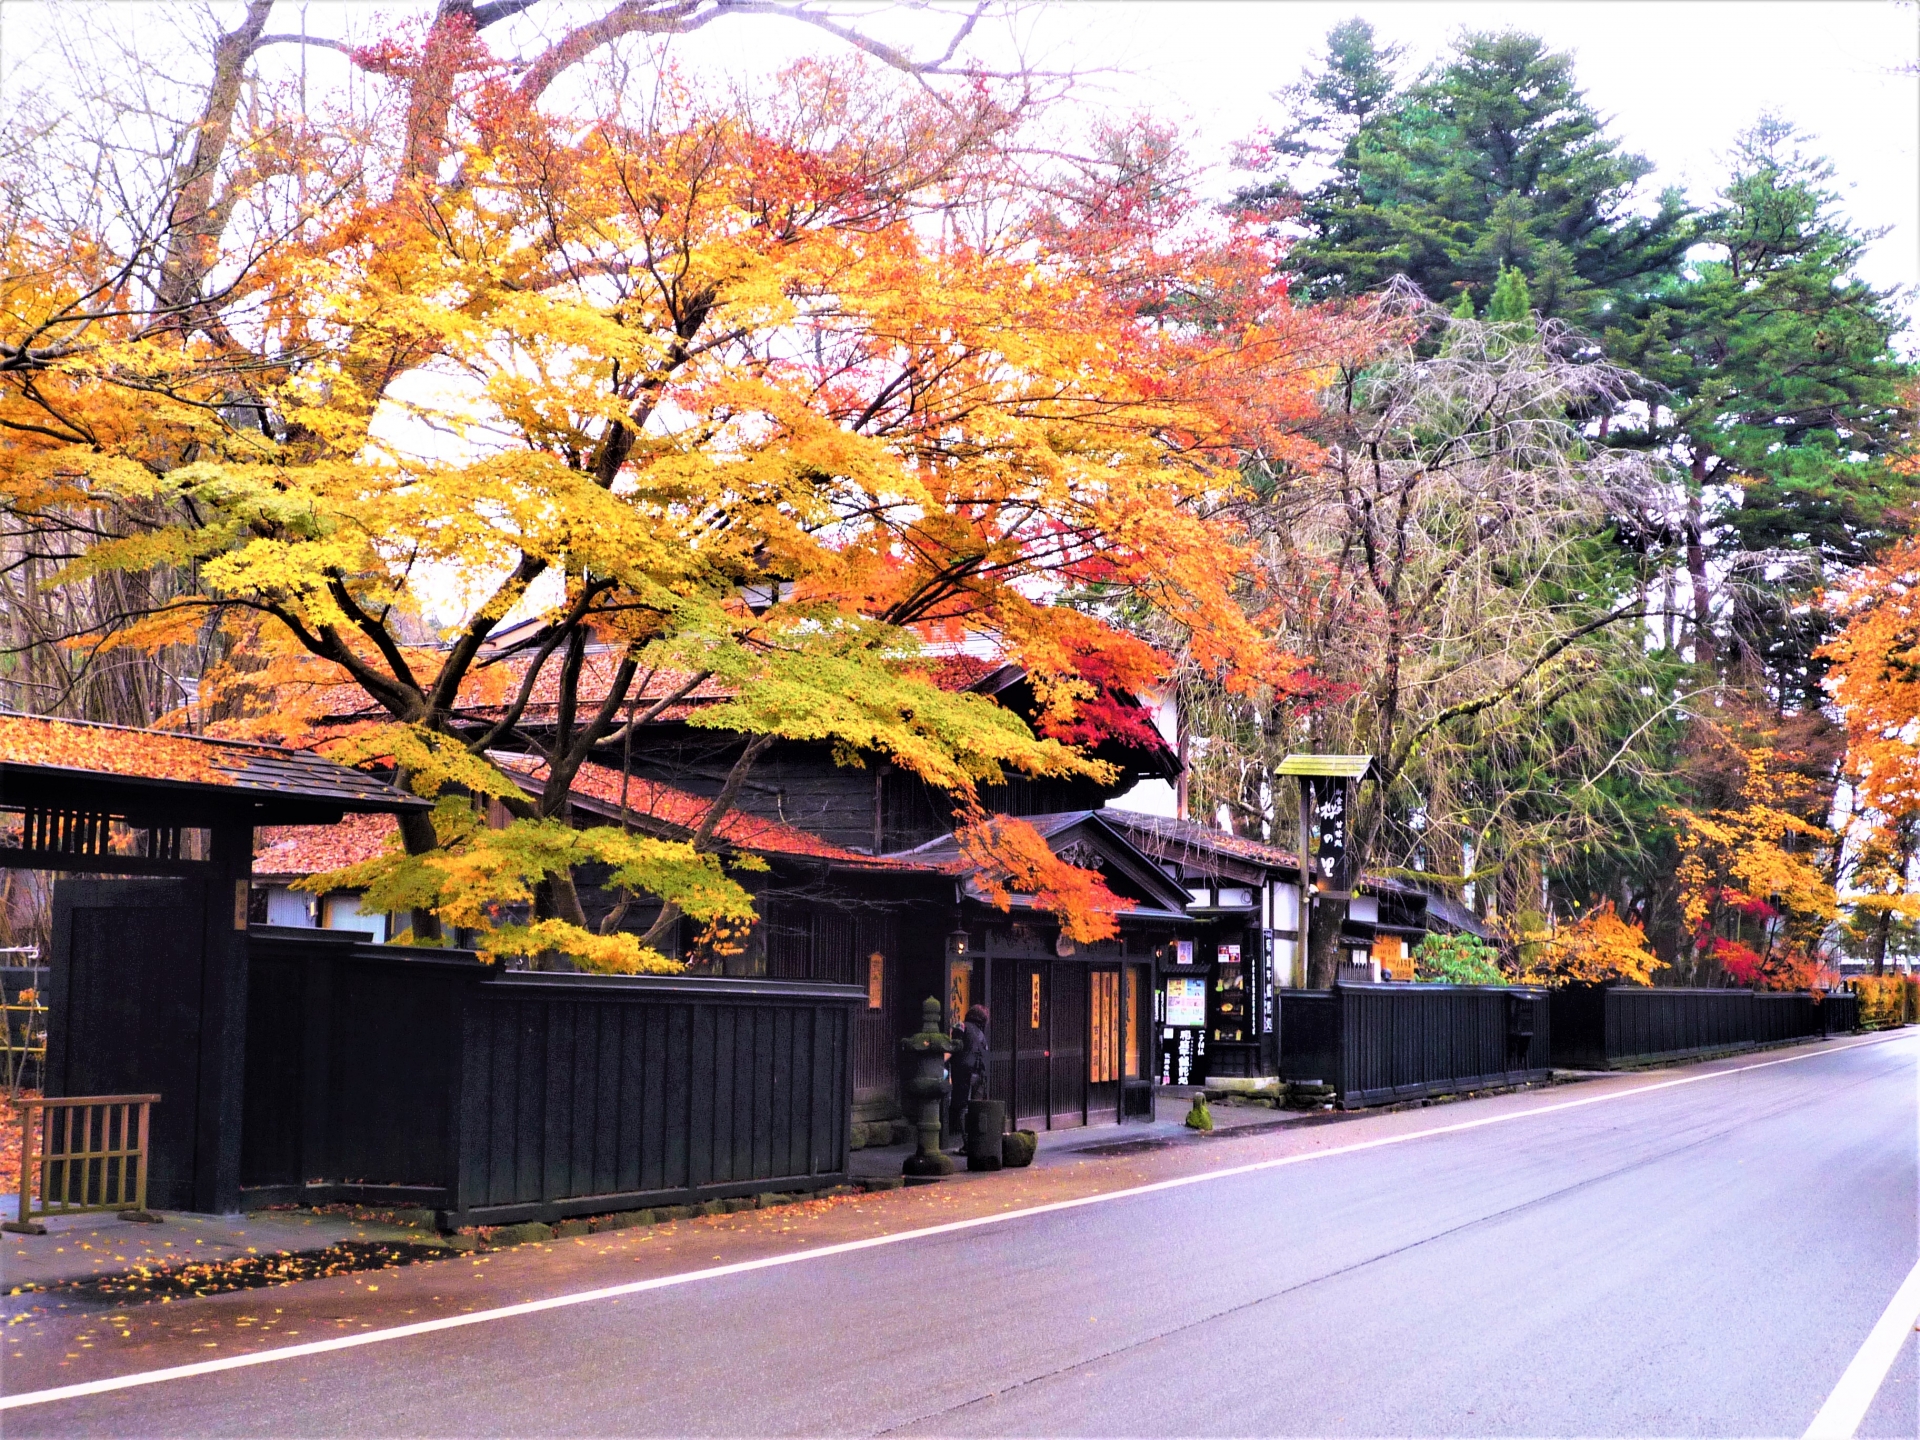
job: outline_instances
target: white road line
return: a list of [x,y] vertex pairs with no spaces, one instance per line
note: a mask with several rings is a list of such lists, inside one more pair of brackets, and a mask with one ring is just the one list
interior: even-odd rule
[[[1920,1325],[1920,1262],[1916,1263],[1895,1293],[1805,1433],[1805,1440],[1851,1440],[1865,1417],[1906,1341]],[[1920,1069],[1916,1070],[1916,1091],[1920,1093]],[[1920,1157],[1920,1133],[1916,1133],[1916,1154]]]
[[0,1412],[329,1353],[785,1266],[1191,1186],[1590,1106],[1801,1061],[1884,1041],[1877,1037],[1836,1047],[1643,1085],[1628,1089],[1175,1178],[1117,1190],[800,1251],[324,1340],[1,1397]]
[[1920,1263],[1915,1265],[1895,1294],[1805,1433],[1805,1440],[1851,1440],[1870,1407],[1902,1347],[1920,1320]]

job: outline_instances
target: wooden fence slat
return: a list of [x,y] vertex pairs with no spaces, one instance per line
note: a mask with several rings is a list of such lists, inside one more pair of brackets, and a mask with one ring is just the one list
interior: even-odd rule
[[[460,952],[426,952],[275,932],[255,940],[255,955],[351,975],[353,996],[278,1028],[280,1048],[248,1059],[267,1080],[260,1093],[300,1095],[316,1049],[335,1047],[358,1013],[392,995],[404,1001],[407,1023],[359,1028],[352,1063],[368,1077],[391,1075],[404,1084],[405,1104],[333,1106],[337,1143],[321,1167],[299,1125],[289,1154],[300,1182],[242,1176],[243,1190],[300,1198],[429,1205],[451,1223],[511,1223],[835,1183],[846,1176],[851,1097],[850,1013],[866,996],[854,987],[803,981],[499,972]],[[305,1007],[329,986],[282,987],[289,1005]],[[271,1124],[273,1106],[251,1106],[248,1125]],[[275,1147],[256,1143],[246,1154],[275,1155]]]
[[[45,1233],[34,1216],[118,1210],[132,1218],[145,1217],[151,1106],[161,1100],[160,1095],[140,1095],[27,1098],[17,1101],[21,1126],[21,1152],[17,1214],[3,1228],[20,1233]],[[129,1172],[138,1176],[129,1206]],[[75,1145],[75,1113],[79,1113],[79,1143]],[[133,1116],[138,1113],[138,1139],[134,1139]]]

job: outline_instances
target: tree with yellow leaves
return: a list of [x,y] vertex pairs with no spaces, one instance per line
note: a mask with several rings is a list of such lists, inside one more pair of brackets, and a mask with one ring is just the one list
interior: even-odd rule
[[1821,966],[1824,933],[1838,907],[1825,863],[1835,836],[1808,812],[1817,810],[1823,793],[1818,785],[1781,762],[1774,734],[1731,713],[1710,731],[1731,775],[1730,793],[1722,804],[1709,808],[1674,808],[1670,813],[1679,854],[1677,877],[1688,941],[1675,966],[1682,983],[1705,984],[1723,975],[1741,984],[1800,989]]
[[[1284,691],[1291,673],[1232,599],[1244,554],[1206,514],[1233,486],[1248,448],[1287,449],[1286,418],[1311,406],[1324,326],[1288,304],[1263,241],[1141,205],[1121,165],[1105,184],[1047,194],[1009,158],[1023,116],[985,83],[932,93],[851,62],[799,64],[771,95],[710,91],[670,68],[559,104],[488,50],[476,28],[436,24],[426,37],[358,50],[354,64],[389,87],[397,130],[305,103],[298,124],[265,87],[222,135],[214,200],[196,163],[155,182],[168,203],[153,226],[26,217],[9,228],[0,294],[0,498],[19,536],[58,563],[59,583],[170,566],[191,585],[70,641],[151,648],[219,632],[230,662],[208,678],[234,729],[294,738],[347,687],[385,717],[333,743],[340,759],[384,762],[439,808],[402,826],[405,849],[352,875],[374,905],[411,911],[416,941],[467,927],[490,954],[564,953],[598,969],[663,969],[659,933],[680,914],[725,929],[751,910],[713,850],[713,825],[773,738],[830,742],[848,763],[879,754],[970,802],[1006,774],[1103,774],[1085,749],[1101,695],[1156,679],[1164,661],[1114,619],[1136,606],[1229,683]],[[566,823],[570,781],[596,748],[626,742],[701,684],[726,692],[694,722],[746,737],[706,824],[685,843]],[[919,628],[938,622],[991,633],[1030,672],[1043,707],[1037,732],[987,699],[943,690],[920,655]],[[572,875],[589,861],[663,902],[661,925],[643,938],[588,927]],[[1105,934],[1096,887],[1053,874],[1046,885],[1084,938]],[[981,818],[974,842],[1030,872],[1033,837]],[[546,784],[533,796],[495,756],[537,755]],[[1064,589],[1092,585],[1104,606],[1054,604]],[[504,829],[477,818],[480,795],[506,808]],[[495,631],[522,617],[536,622],[503,651]],[[540,686],[550,728],[522,724]],[[525,900],[532,920],[502,924],[500,904]]]
[[1864,923],[1867,952],[1877,974],[1883,973],[1896,924],[1910,929],[1920,921],[1920,880],[1914,869],[1920,854],[1920,540],[1908,538],[1859,575],[1842,605],[1847,625],[1820,653],[1831,662],[1827,684],[1847,728],[1846,772],[1854,801],[1849,827],[1855,842],[1847,903]]

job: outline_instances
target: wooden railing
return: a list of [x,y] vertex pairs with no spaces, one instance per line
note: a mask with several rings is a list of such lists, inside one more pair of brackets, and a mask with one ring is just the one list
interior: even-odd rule
[[44,1234],[46,1229],[34,1217],[112,1210],[127,1219],[153,1219],[146,1210],[150,1109],[162,1098],[157,1094],[20,1099],[17,1103],[21,1126],[21,1164],[16,1218],[0,1228],[19,1233]]

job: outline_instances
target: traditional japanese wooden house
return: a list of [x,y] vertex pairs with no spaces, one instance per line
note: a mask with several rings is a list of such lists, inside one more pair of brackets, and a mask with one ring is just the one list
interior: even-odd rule
[[[1111,890],[1132,906],[1118,915],[1119,936],[1077,946],[1031,897],[1014,896],[1007,912],[993,905],[950,834],[904,851],[875,856],[846,848],[791,825],[738,811],[720,821],[715,834],[728,850],[756,855],[768,868],[740,877],[755,892],[758,924],[725,953],[701,948],[691,924],[680,925],[663,943],[696,974],[855,984],[867,994],[851,1032],[854,1120],[860,1144],[890,1141],[902,1116],[898,1040],[918,1026],[922,1001],[937,995],[955,1021],[976,1001],[991,1008],[989,1090],[1022,1126],[1041,1129],[1110,1122],[1150,1111],[1155,1049],[1156,965],[1181,947],[1190,954],[1196,924],[1185,912],[1186,893],[1131,844],[1108,811],[1026,817],[1064,859],[1100,872]],[[588,763],[576,776],[570,797],[576,824],[625,823],[644,833],[682,839],[700,826],[709,800],[676,787]],[[256,907],[263,911],[301,877],[376,851],[391,820],[336,831],[287,827],[264,833],[256,864]],[[335,928],[375,930],[355,909],[357,897],[342,893],[311,909],[280,900],[278,920],[305,925],[326,914]],[[621,900],[586,874],[581,892],[589,921],[598,925]],[[644,934],[658,917],[657,905],[628,905],[618,928]],[[532,794],[544,785],[537,762],[501,757]]]
[[[1016,895],[1005,912],[992,903],[950,832],[910,849],[875,855],[840,846],[796,826],[739,811],[722,819],[716,832],[728,847],[758,855],[768,870],[742,878],[755,890],[759,921],[732,954],[702,953],[688,925],[670,943],[694,972],[854,984],[865,988],[869,1002],[854,1024],[853,1056],[856,1120],[876,1141],[901,1114],[898,1041],[918,1026],[922,1001],[939,996],[953,1024],[976,1002],[991,1010],[989,1091],[1021,1126],[1043,1129],[1112,1121],[1150,1111],[1155,957],[1169,955],[1196,930],[1181,890],[1100,810],[1024,816],[1063,859],[1100,872],[1109,889],[1132,907],[1117,914],[1117,938],[1077,946],[1031,897]],[[573,813],[585,823],[625,823],[662,836],[691,835],[704,817],[708,801],[683,789],[591,764],[583,767],[572,788]],[[620,926],[640,934],[654,923],[657,907],[632,906]],[[598,922],[616,900],[588,886],[589,919]],[[507,762],[538,790],[538,767]]]
[[[1288,851],[1197,824],[1106,807],[1140,781],[1176,779],[1179,762],[1149,724],[1125,727],[1094,752],[1114,767],[1114,781],[1012,779],[981,794],[990,810],[1031,821],[1061,857],[1095,868],[1133,907],[1120,916],[1117,939],[1075,947],[1051,917],[1020,896],[1006,913],[989,903],[953,837],[954,813],[947,795],[877,755],[848,766],[830,745],[778,741],[756,761],[716,833],[724,845],[760,856],[769,869],[751,878],[760,918],[742,944],[725,954],[703,952],[689,926],[664,941],[696,973],[860,984],[869,1002],[854,1024],[855,1142],[891,1137],[901,1113],[897,1042],[918,1027],[921,1001],[939,995],[953,1021],[974,1001],[991,1009],[989,1086],[1020,1125],[1045,1128],[1109,1121],[1149,1110],[1151,1085],[1274,1073],[1274,989],[1302,983],[1298,860]],[[631,700],[634,708],[669,701],[644,728],[600,749],[574,780],[569,801],[578,823],[625,823],[668,837],[695,832],[746,743],[740,734],[692,723],[701,709],[728,698],[716,683],[659,674]],[[1425,926],[1425,896],[1405,886],[1366,885],[1349,907],[1349,940],[1363,962],[1380,935],[1416,941]],[[1038,713],[1032,686],[1019,667],[957,653],[941,662],[943,684],[985,695],[1031,719]],[[544,674],[535,676],[516,720],[522,734],[558,723]],[[455,721],[479,734],[505,713],[496,692],[461,705]],[[582,899],[595,923],[621,902],[586,878]],[[644,934],[659,912],[649,903],[627,903],[618,927]],[[534,792],[543,786],[538,762],[495,754]],[[583,672],[583,703],[609,668],[605,654],[589,653]],[[1146,713],[1127,695],[1112,703]]]
[[947,1009],[954,1014],[983,999],[991,1012],[988,1096],[1005,1101],[1016,1126],[1038,1129],[1062,1128],[1150,1114],[1154,1078],[1155,968],[1181,946],[1191,947],[1196,926],[1185,910],[1186,894],[1132,844],[1107,810],[1025,816],[1059,857],[1101,874],[1109,889],[1133,906],[1117,914],[1118,936],[1090,944],[1075,943],[1028,897],[1015,896],[1010,912],[994,907],[967,868],[951,835],[917,847],[899,858],[934,864],[957,878],[956,905],[945,949]]

